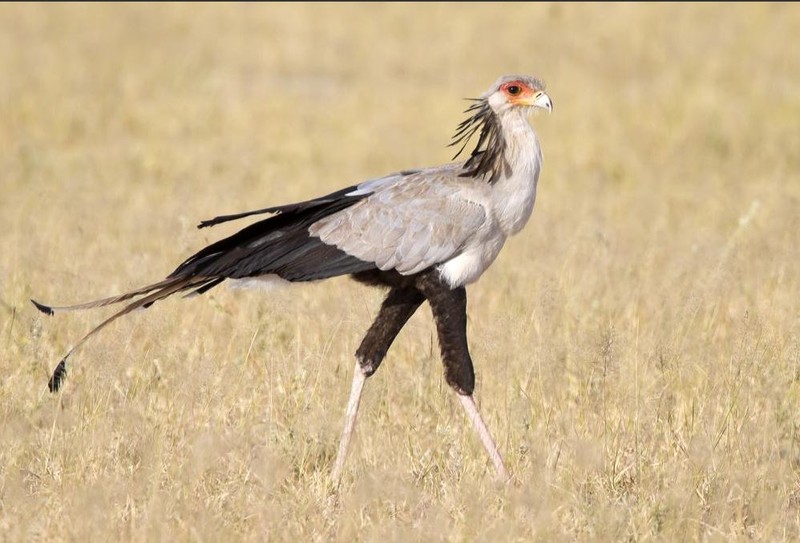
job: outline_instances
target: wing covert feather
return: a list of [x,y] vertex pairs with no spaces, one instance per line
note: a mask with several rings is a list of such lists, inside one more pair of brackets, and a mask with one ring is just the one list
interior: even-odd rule
[[457,256],[468,242],[487,220],[486,210],[479,204],[481,185],[474,186],[447,170],[439,172],[421,172],[417,175],[398,176],[396,182],[390,183],[385,179],[371,187],[375,191],[354,205],[314,223],[309,229],[310,234],[356,258],[374,263],[382,270],[394,269],[405,275],[413,274]]

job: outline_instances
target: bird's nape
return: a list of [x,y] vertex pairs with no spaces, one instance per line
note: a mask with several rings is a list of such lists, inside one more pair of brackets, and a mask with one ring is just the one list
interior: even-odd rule
[[454,161],[464,150],[466,146],[475,134],[479,133],[478,140],[465,164],[462,175],[466,177],[486,177],[490,183],[495,182],[507,165],[503,163],[506,144],[501,131],[498,120],[487,101],[482,99],[476,99],[473,104],[463,112],[471,115],[459,124],[449,146],[461,145],[453,157]]

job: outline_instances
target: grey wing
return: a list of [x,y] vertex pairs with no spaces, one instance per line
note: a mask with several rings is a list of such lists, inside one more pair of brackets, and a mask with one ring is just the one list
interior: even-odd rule
[[427,171],[377,180],[358,187],[360,192],[373,191],[368,197],[348,208],[316,222],[309,229],[310,234],[356,258],[375,263],[380,270],[393,269],[404,275],[413,274],[457,256],[488,218],[483,206],[466,197],[466,193],[475,192],[469,180],[459,178],[449,170],[435,172]]

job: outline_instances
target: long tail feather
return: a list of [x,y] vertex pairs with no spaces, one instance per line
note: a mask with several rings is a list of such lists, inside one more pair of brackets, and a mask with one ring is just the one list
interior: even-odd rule
[[[117,319],[139,308],[145,308],[177,292],[194,288],[201,288],[208,283],[217,281],[217,278],[199,277],[192,277],[174,278],[168,281],[163,281],[133,292],[145,293],[157,289],[151,294],[129,304],[100,323],[80,339],[66,354],[57,365],[47,386],[51,392],[57,392],[66,376],[67,372],[67,361],[74,352],[92,336]],[[70,308],[98,307],[97,303],[91,303],[78,306],[70,306]],[[116,298],[123,300],[131,298],[135,294],[129,293]],[[114,302],[107,302],[99,305],[107,305]],[[104,302],[113,298],[98,301]]]
[[67,372],[66,367],[66,358],[63,358],[56,367],[51,377],[48,382],[48,388],[51,393],[57,392],[60,388],[63,381],[66,377]]
[[138,296],[146,294],[158,289],[163,288],[175,282],[174,277],[123,294],[92,301],[68,306],[52,306],[46,305],[31,299],[31,301],[39,311],[48,315],[52,315],[57,311],[71,311],[102,307],[113,304],[132,299]]
[[274,207],[265,208],[257,210],[228,215],[218,216],[211,219],[201,221],[196,228],[200,229],[213,226],[225,222],[227,222],[255,215],[276,213],[279,208]]

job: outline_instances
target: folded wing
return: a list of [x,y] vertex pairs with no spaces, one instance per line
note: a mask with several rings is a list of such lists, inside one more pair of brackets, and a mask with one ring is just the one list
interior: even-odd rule
[[425,170],[391,178],[384,178],[360,185],[352,194],[367,194],[364,199],[340,211],[317,220],[309,228],[311,235],[351,256],[363,261],[371,262],[380,270],[395,270],[404,275],[410,275],[444,262],[458,255],[468,242],[487,221],[487,212],[480,202],[480,192],[486,186],[458,176],[456,168],[443,168],[436,170]]

